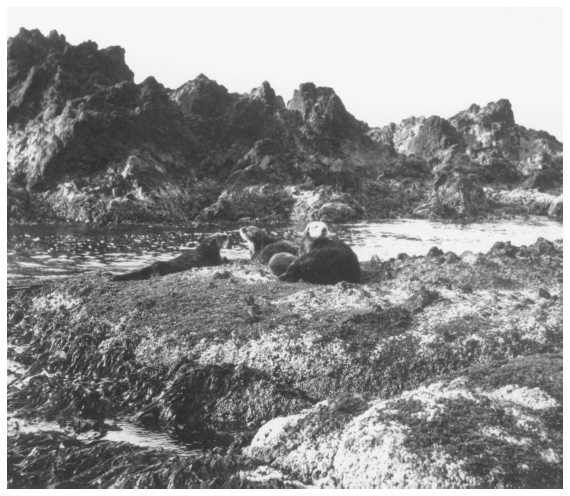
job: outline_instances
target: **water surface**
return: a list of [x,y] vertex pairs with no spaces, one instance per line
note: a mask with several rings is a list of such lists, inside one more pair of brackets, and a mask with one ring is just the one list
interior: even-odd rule
[[[124,226],[102,227],[83,225],[39,226],[16,226],[8,228],[7,264],[8,286],[12,288],[35,284],[92,270],[103,270],[115,273],[121,273],[136,269],[158,260],[168,260],[197,245],[201,235],[220,230],[214,227],[196,229],[167,226]],[[434,222],[423,220],[392,220],[351,224],[332,225],[331,229],[338,237],[351,245],[361,261],[366,261],[376,254],[381,260],[395,257],[399,252],[411,255],[425,255],[431,247],[437,246],[445,252],[452,251],[459,255],[465,251],[487,252],[496,241],[509,241],[518,246],[534,243],[540,236],[552,241],[563,237],[563,226],[561,222],[538,217],[528,219],[465,224]],[[272,232],[289,240],[299,240],[305,223],[283,225],[271,228]],[[222,250],[222,255],[230,259],[247,259],[249,255],[245,243],[237,243],[230,249]],[[238,226],[225,230],[237,232]]]

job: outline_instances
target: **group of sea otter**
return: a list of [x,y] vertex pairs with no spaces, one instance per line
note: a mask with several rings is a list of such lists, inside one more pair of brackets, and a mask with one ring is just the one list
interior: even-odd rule
[[[289,241],[274,239],[265,230],[252,226],[244,227],[239,230],[242,239],[247,242],[252,260],[267,264],[272,273],[282,281],[293,282],[304,281],[316,284],[335,284],[342,281],[360,283],[360,266],[357,256],[348,245],[332,236],[327,225],[322,222],[311,222],[306,226],[299,246]],[[223,261],[220,254],[220,249],[228,246],[229,236],[224,233],[217,233],[205,239],[195,248],[169,261],[159,261],[139,270],[112,277],[116,281],[141,280],[187,270],[197,267],[222,265]]]

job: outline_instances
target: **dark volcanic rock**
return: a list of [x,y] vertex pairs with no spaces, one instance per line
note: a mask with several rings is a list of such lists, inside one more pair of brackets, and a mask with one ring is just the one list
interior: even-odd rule
[[450,179],[436,190],[436,195],[433,202],[432,210],[437,216],[447,218],[461,218],[470,217],[472,218],[485,213],[489,209],[487,197],[483,189],[468,178],[459,176]]
[[58,116],[64,109],[68,100],[95,93],[100,88],[114,85],[123,81],[133,81],[133,74],[125,63],[124,56],[125,50],[116,46],[99,50],[97,44],[91,41],[74,46],[67,43],[64,35],[59,35],[54,29],[46,38],[37,30],[28,31],[22,28],[17,36],[8,39],[8,125],[23,123],[42,114],[46,120]]
[[[304,83],[295,91],[292,99],[286,107],[291,111],[298,112],[302,119],[302,125],[299,130],[302,149],[307,148],[327,155],[340,152],[343,145],[348,141],[363,142],[367,140],[365,132],[368,128],[366,124],[355,119],[346,109],[340,98],[336,94],[332,88],[317,87],[312,83]],[[314,139],[318,135],[318,139]]]
[[446,120],[436,116],[432,116],[422,122],[417,133],[407,141],[407,152],[413,154],[423,157],[425,159],[430,159],[439,152],[448,148],[454,145],[461,145],[462,139],[460,135],[452,125]]
[[[250,94],[242,95],[231,93],[223,86],[201,74],[194,80],[188,82],[170,93],[170,99],[178,105],[184,114],[188,125],[200,139],[204,147],[214,147],[222,156],[231,150],[234,160],[249,150],[255,142],[267,138],[281,140],[286,131],[279,117],[279,112],[283,107],[283,103],[268,83],[264,82],[261,87],[253,90]],[[206,148],[202,151],[206,156],[210,150]],[[222,167],[227,167],[223,160]]]
[[[161,215],[151,213],[157,206],[153,196],[160,188],[180,191],[180,180],[189,176],[183,172],[186,161],[194,152],[192,135],[185,126],[183,113],[169,100],[164,87],[151,77],[138,85],[133,82],[133,75],[124,61],[124,50],[118,47],[99,50],[95,43],[88,42],[75,47],[66,43],[64,38],[53,31],[47,39],[38,32],[22,30],[18,36],[9,40],[8,58],[9,74],[8,101],[8,172],[9,182],[27,189],[33,196],[28,202],[35,217],[43,220],[108,221],[118,217],[129,220],[129,210],[140,220],[154,220]],[[125,208],[129,195],[143,201]],[[40,72],[42,84],[34,82]],[[42,197],[34,193],[46,191]],[[26,78],[21,74],[28,71]]]
[[297,198],[291,216],[292,220],[305,221],[346,222],[361,219],[365,211],[363,207],[348,193],[340,193],[336,192],[330,187],[322,187],[322,186],[313,191],[301,193]]
[[538,296],[542,298],[549,299],[552,297],[550,293],[546,290],[543,288],[539,288],[538,292]]
[[461,133],[471,156],[478,163],[483,164],[490,163],[496,159],[508,160],[514,163],[523,174],[528,174],[543,167],[540,165],[548,161],[550,157],[561,157],[562,151],[562,144],[546,132],[529,130],[515,123],[514,116],[509,100],[502,99],[497,102],[493,102],[482,108],[474,104],[467,110],[459,113],[450,119],[451,124]]
[[[514,128],[515,124],[514,116],[510,102],[507,100],[503,99],[496,102],[489,103],[484,109],[475,104],[471,105],[468,110],[459,113],[451,118],[450,121],[465,137],[467,144],[476,148],[482,144],[487,146],[491,142],[500,143],[509,155],[513,151],[509,139],[509,131]],[[483,133],[488,134],[485,137],[486,142],[482,143],[479,137]]]
[[[410,217],[478,218],[497,208],[506,213],[527,213],[562,217],[562,144],[544,131],[528,130],[516,124],[510,103],[506,99],[480,107],[475,105],[447,120],[437,116],[405,119],[402,123],[372,129],[349,113],[334,89],[303,83],[286,106],[267,81],[245,94],[233,93],[202,74],[174,90],[168,89],[151,77],[136,85],[121,47],[99,48],[92,40],[73,47],[55,31],[44,37],[38,30],[23,30],[8,41],[8,212],[10,222],[42,221],[115,222],[178,222],[199,219],[231,220],[255,213],[258,195],[239,194],[238,189],[269,186],[284,189],[279,195],[290,198],[293,185],[299,188],[298,208],[264,209],[255,217],[266,220],[317,219],[340,222],[363,218]],[[332,188],[331,198],[324,198],[319,188]],[[241,212],[232,209],[237,200]]]
[[270,138],[266,138],[255,143],[252,149],[239,160],[235,167],[236,170],[228,177],[228,183],[233,187],[239,187],[256,184],[279,184],[283,185],[292,184],[298,173],[289,161],[284,158],[284,154],[280,142]]
[[562,180],[562,170],[546,169],[537,172],[533,174],[524,181],[522,187],[526,189],[535,189],[541,192],[545,192],[555,190],[560,187]]

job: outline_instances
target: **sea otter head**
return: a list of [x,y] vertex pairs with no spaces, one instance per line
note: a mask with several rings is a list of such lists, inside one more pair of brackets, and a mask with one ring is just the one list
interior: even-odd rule
[[327,225],[323,222],[318,221],[314,221],[309,223],[302,234],[307,235],[312,239],[325,238],[329,238],[331,235],[330,231]]
[[213,244],[216,244],[219,249],[222,249],[227,247],[229,242],[229,235],[225,233],[215,233],[208,238],[208,241]]
[[260,252],[264,247],[272,242],[272,240],[264,230],[253,226],[241,227],[239,231],[243,240],[247,242],[251,257]]

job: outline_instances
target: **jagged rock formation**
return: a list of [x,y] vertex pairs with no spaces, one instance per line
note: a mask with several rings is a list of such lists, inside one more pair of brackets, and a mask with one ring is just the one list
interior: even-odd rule
[[[447,120],[438,116],[413,118],[381,128],[371,128],[351,115],[333,89],[302,83],[286,106],[267,81],[247,94],[237,94],[202,75],[172,91],[151,77],[136,85],[121,47],[99,48],[92,40],[73,47],[54,30],[46,38],[38,31],[23,30],[8,41],[8,214],[12,222],[39,221],[124,222],[179,222],[197,219],[236,220],[243,216],[231,207],[237,200],[243,207],[246,197],[268,203],[282,198],[285,203],[258,215],[266,219],[326,218],[330,221],[393,216],[462,217],[487,216],[494,212],[562,215],[562,208],[549,208],[562,193],[562,144],[546,132],[530,130],[516,124],[510,103],[504,99],[481,108],[477,104]],[[306,192],[322,186],[333,188],[338,198],[323,211],[307,211]],[[500,192],[515,189],[528,198],[538,192],[551,196],[548,208],[526,210],[525,203]],[[244,187],[255,189],[260,194],[242,195]],[[255,216],[255,204],[241,210]],[[276,197],[275,188],[286,188]]]

